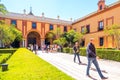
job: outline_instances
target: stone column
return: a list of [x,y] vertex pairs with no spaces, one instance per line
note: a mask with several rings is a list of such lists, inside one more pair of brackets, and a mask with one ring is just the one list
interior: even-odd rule
[[27,47],[27,44],[26,41],[27,43],[26,39],[23,39],[22,43],[22,47]]
[[23,39],[22,43],[22,47],[25,47],[25,39]]
[[2,47],[2,43],[0,39],[0,47]]

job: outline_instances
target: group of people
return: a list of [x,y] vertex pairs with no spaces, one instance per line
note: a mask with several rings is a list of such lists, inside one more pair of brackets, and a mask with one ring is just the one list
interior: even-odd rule
[[60,50],[61,47],[59,45],[53,44],[55,45],[42,45],[42,52],[48,52],[46,53],[51,52],[58,52],[56,51]]
[[[95,39],[91,38],[89,43],[87,47],[86,54],[87,52],[87,58],[88,62],[86,71],[86,75],[89,77],[91,77],[89,72],[92,62],[96,68],[98,73],[102,80],[103,79],[107,79],[107,77],[104,77],[101,71],[98,63],[96,57],[97,59],[96,50],[94,44],[94,40]],[[78,58],[79,64],[81,64],[82,63],[80,59],[80,55],[79,57],[80,53],[80,49],[79,44],[78,42],[75,42],[75,44],[73,48],[74,55],[74,59],[73,59],[75,63],[76,61],[76,55]]]
[[35,54],[37,54],[38,46],[37,44],[30,44],[30,49],[33,53],[34,50]]

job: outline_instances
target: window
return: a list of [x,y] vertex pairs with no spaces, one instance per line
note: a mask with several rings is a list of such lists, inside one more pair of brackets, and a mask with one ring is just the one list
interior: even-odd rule
[[67,26],[64,26],[64,32],[67,32]]
[[85,46],[85,41],[86,40],[82,39],[81,44],[82,48],[83,47]]
[[32,22],[32,29],[36,29],[36,22]]
[[100,10],[102,10],[102,5],[100,5]]
[[16,26],[17,24],[16,20],[11,20],[11,24]]
[[90,25],[87,25],[86,28],[87,32],[86,30],[86,33],[90,33]]
[[81,33],[84,33],[84,26],[82,26],[81,29]]
[[104,21],[100,21],[98,24],[98,31],[103,30],[104,25],[103,22]]
[[53,30],[53,26],[54,25],[50,24],[49,30]]
[[104,38],[102,37],[100,37],[99,40],[99,45],[102,46],[103,46],[104,42]]

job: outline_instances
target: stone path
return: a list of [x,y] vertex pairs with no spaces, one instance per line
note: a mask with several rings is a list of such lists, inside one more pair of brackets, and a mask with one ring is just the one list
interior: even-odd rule
[[[67,74],[71,76],[77,80],[101,80],[93,64],[92,65],[92,69],[90,71],[90,76],[91,74],[92,78],[87,77],[86,74],[86,67],[87,67],[86,65],[87,61],[86,57],[80,56],[81,60],[83,64],[79,65],[78,62],[74,63],[73,60],[73,55],[69,54],[61,53],[43,53],[40,51],[37,52],[39,57],[43,59],[56,67]],[[99,59],[98,62],[103,74],[105,74],[103,75],[109,78],[106,80],[120,80],[120,62],[111,61],[109,60],[105,60]],[[76,60],[77,62],[77,59]]]

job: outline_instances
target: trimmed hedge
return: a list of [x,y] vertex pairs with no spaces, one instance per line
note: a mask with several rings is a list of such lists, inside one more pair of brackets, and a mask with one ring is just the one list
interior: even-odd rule
[[18,49],[0,49],[0,53],[12,53],[12,54]]
[[4,53],[6,54],[3,53],[1,54],[0,55],[0,64],[4,63],[9,59],[12,54],[10,53]]
[[[98,56],[102,59],[112,60],[117,61],[119,61],[120,63],[120,50],[116,50],[104,49],[96,49],[97,56]],[[71,48],[64,48],[63,51],[64,53],[68,53],[73,54],[73,49]],[[81,51],[80,54],[82,56],[86,56],[86,48],[81,48],[80,51]]]

